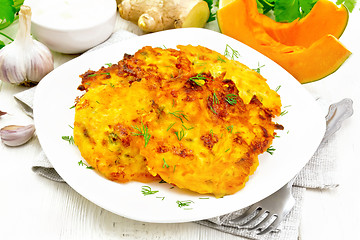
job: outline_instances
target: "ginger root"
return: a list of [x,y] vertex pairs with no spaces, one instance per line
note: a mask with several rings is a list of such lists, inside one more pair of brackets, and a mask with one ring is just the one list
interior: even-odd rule
[[168,29],[191,27],[204,27],[210,15],[210,11],[207,3],[202,0],[119,0],[118,8],[121,17],[124,19],[138,24],[141,29],[146,32],[155,32]]

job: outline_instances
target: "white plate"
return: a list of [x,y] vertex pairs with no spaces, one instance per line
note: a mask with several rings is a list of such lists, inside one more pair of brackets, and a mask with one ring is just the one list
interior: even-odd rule
[[[165,31],[146,35],[117,43],[108,47],[97,50],[81,56],[58,67],[44,78],[37,87],[34,104],[35,123],[40,143],[45,153],[54,167],[64,180],[75,190],[86,198],[99,206],[119,215],[140,221],[165,223],[194,221],[213,217],[228,213],[248,206],[270,195],[289,181],[298,173],[311,157],[316,150],[324,134],[325,128],[325,120],[318,105],[307,91],[288,73],[274,62],[256,51],[229,37],[206,29],[193,29],[189,28]],[[78,76],[88,70],[96,70],[108,63],[116,63],[123,58],[124,53],[132,54],[144,46],[175,48],[177,44],[188,44],[205,46],[223,54],[227,44],[240,53],[238,60],[251,68],[255,68],[262,65],[261,74],[268,79],[268,83],[272,89],[282,86],[278,91],[281,96],[283,105],[288,107],[282,109],[289,112],[275,120],[286,128],[283,132],[278,130],[280,137],[274,140],[273,146],[276,150],[273,155],[265,153],[260,156],[260,165],[243,189],[236,194],[217,199],[211,196],[205,196],[173,188],[163,183],[153,183],[147,184],[136,182],[121,184],[109,181],[92,170],[78,164],[82,159],[77,147],[63,140],[61,136],[71,136],[74,119],[74,109],[70,109],[74,104],[74,99],[83,93],[76,90],[81,81]],[[142,192],[142,186],[150,186],[152,190],[158,190],[156,194],[144,196]],[[179,207],[176,201],[192,201],[188,207]]]

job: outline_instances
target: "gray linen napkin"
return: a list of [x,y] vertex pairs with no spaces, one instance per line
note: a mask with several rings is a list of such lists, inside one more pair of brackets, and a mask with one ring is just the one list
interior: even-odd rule
[[[326,144],[322,145],[316,152],[304,168],[298,175],[293,187],[293,194],[296,201],[296,205],[279,227],[279,231],[269,233],[263,236],[258,236],[253,232],[248,231],[244,229],[239,229],[229,223],[228,221],[242,214],[247,208],[236,211],[232,213],[196,222],[196,223],[213,228],[218,230],[249,239],[262,239],[267,240],[276,239],[293,240],[298,239],[299,235],[299,228],[303,196],[307,188],[315,188],[324,189],[338,186],[336,175],[335,154],[333,153],[335,137],[331,137]],[[41,152],[34,161],[32,169],[35,173],[54,181],[65,182],[52,166],[43,152]],[[14,96],[27,115],[32,117],[33,99],[36,87],[30,89],[19,93]],[[106,42],[88,51],[91,51],[114,43],[123,40],[137,36],[127,31],[121,30],[112,35]],[[327,104],[319,104],[324,106]]]

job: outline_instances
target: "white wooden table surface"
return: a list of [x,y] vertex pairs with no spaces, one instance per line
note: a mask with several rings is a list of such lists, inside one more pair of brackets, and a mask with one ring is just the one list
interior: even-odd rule
[[[192,223],[168,224],[157,224],[134,221],[114,214],[95,205],[77,193],[66,184],[50,181],[31,172],[32,161],[40,150],[38,141],[36,137],[25,145],[18,147],[8,147],[0,143],[0,240],[17,239],[60,239],[64,240],[95,239],[220,239],[228,240],[240,238]],[[341,68],[333,74],[320,81],[303,85],[315,98],[319,97],[330,103],[339,101],[346,97],[354,100],[354,115],[344,122],[341,130],[336,134],[338,143],[336,150],[340,186],[332,190],[307,190],[304,204],[300,229],[301,239],[360,239],[359,229],[360,225],[360,143],[359,138],[360,132],[360,11],[358,7],[351,15],[348,27],[340,40],[353,54]],[[25,115],[15,101],[13,95],[27,88],[0,82],[0,110],[9,113],[0,118],[0,128],[10,124],[24,125],[29,124],[34,121]],[[54,54],[56,66],[60,65],[74,56]],[[119,20],[116,29],[123,28],[139,33],[137,29],[124,24]],[[17,24],[5,30],[10,34],[16,32]]]

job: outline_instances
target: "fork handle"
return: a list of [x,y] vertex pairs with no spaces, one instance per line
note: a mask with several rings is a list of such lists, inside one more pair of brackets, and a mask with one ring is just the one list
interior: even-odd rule
[[329,139],[335,132],[339,130],[343,121],[351,116],[352,116],[353,112],[353,102],[350,98],[346,98],[338,102],[330,105],[328,115],[325,117],[326,121],[326,129],[325,134],[322,140],[322,144],[323,143]]

